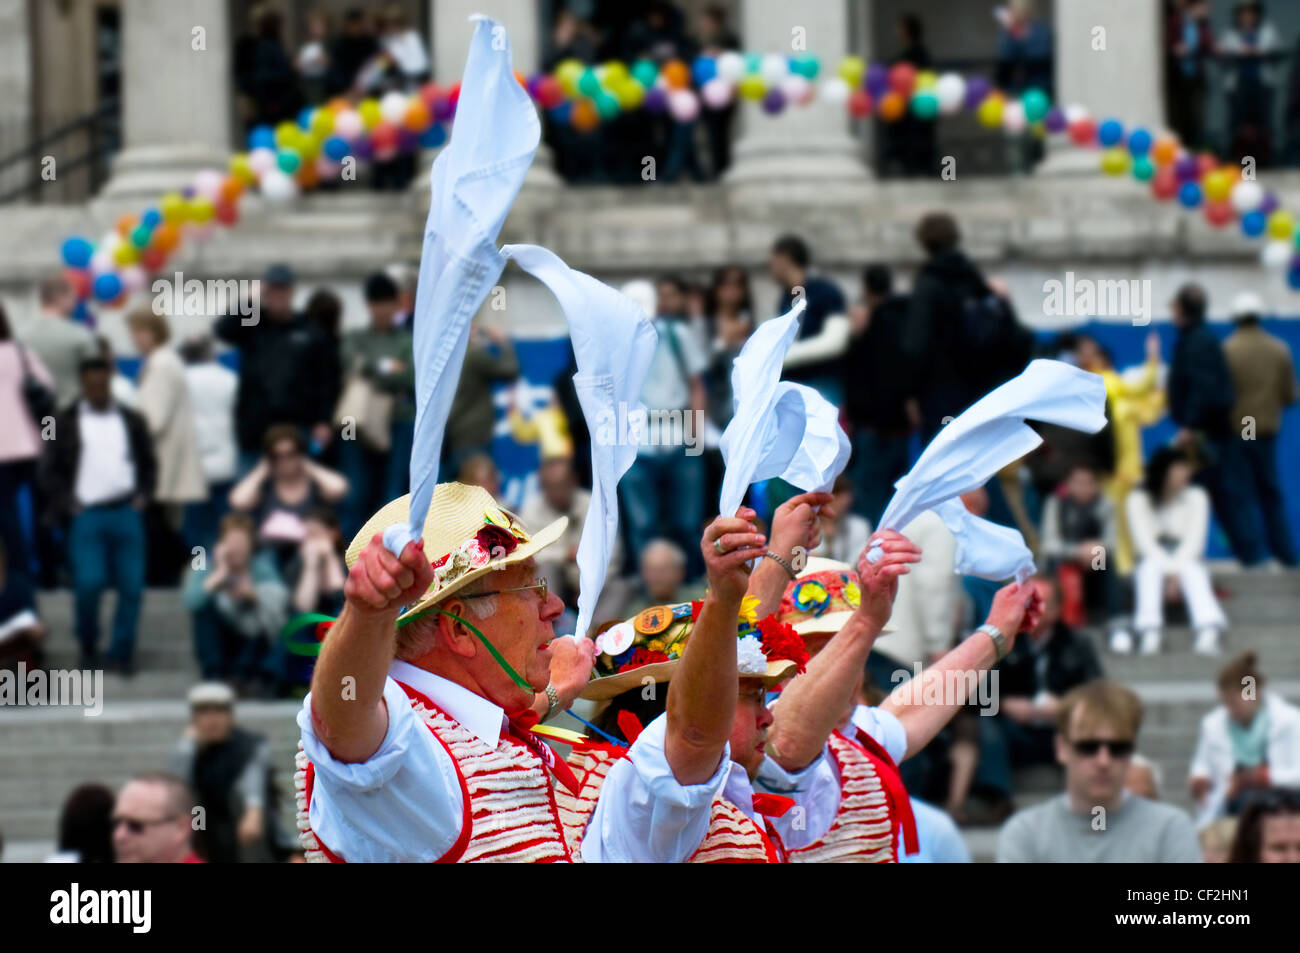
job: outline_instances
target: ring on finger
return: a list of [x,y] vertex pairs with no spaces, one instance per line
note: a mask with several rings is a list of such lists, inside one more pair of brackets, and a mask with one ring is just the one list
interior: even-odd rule
[[723,546],[721,537],[715,538],[713,545],[719,555],[725,555],[729,551]]

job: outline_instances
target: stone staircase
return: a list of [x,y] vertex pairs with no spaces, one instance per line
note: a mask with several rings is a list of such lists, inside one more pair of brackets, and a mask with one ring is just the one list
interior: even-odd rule
[[[60,806],[70,790],[81,782],[100,781],[115,789],[136,773],[168,768],[173,747],[186,725],[185,691],[199,678],[193,657],[190,623],[176,590],[150,590],[145,597],[138,640],[138,673],[133,679],[104,675],[104,712],[88,718],[80,708],[0,708],[0,828],[6,840],[5,860],[40,860],[52,849]],[[1188,629],[1176,626],[1168,629],[1166,651],[1157,658],[1102,656],[1107,674],[1135,688],[1148,706],[1139,750],[1162,766],[1165,798],[1184,807],[1191,807],[1184,786],[1199,719],[1215,702],[1213,680],[1221,661],[1192,655]],[[1232,627],[1226,640],[1225,656],[1250,647],[1260,655],[1274,688],[1293,700],[1300,700],[1300,575],[1227,573],[1215,574]],[[296,701],[249,702],[238,705],[237,718],[242,726],[266,734],[273,746],[286,822],[291,824],[292,755],[297,746]],[[49,665],[71,669],[77,662],[69,592],[42,595],[41,612],[50,630]],[[1060,791],[1059,775],[1051,769],[1027,772],[1017,778],[1017,804],[1026,807]],[[991,860],[995,849],[996,828],[969,828],[964,832],[976,860]],[[105,627],[110,619],[113,597],[108,596],[103,607]]]

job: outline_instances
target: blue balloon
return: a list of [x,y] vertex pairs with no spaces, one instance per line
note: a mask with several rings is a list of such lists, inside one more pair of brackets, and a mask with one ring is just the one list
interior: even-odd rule
[[162,217],[160,211],[155,208],[149,208],[141,215],[141,224],[145,226],[150,230],[156,228],[162,221]]
[[442,146],[447,141],[446,127],[438,123],[433,123],[419,136],[419,145],[424,148],[437,148]]
[[107,272],[96,277],[93,284],[93,291],[97,299],[101,301],[110,301],[116,298],[121,293],[122,285],[119,277],[116,273]]
[[250,131],[248,139],[249,149],[266,148],[274,150],[276,146],[274,130],[270,126],[264,125],[259,125]]
[[314,107],[308,106],[301,110],[297,118],[298,125],[304,129],[310,129],[312,117],[314,112]]
[[322,151],[325,156],[332,161],[339,162],[349,154],[350,147],[347,141],[341,137],[337,136],[331,136],[325,140],[322,147]]
[[1240,223],[1242,231],[1248,237],[1257,237],[1264,233],[1267,222],[1267,217],[1264,212],[1257,209],[1243,215]]
[[1300,290],[1300,268],[1291,268],[1288,272],[1287,278],[1288,284],[1292,289]]
[[90,241],[81,236],[73,236],[68,238],[62,243],[61,252],[64,263],[68,266],[74,268],[84,268],[88,266],[94,251],[94,247]]
[[572,109],[572,103],[566,100],[549,110],[549,114],[554,121],[562,125],[567,125],[570,121]]
[[1137,128],[1130,133],[1128,141],[1128,147],[1132,155],[1136,157],[1145,156],[1150,150],[1152,143],[1152,137],[1150,133],[1143,128]]
[[1123,126],[1119,121],[1112,119],[1107,119],[1100,124],[1097,131],[1098,141],[1102,146],[1110,147],[1119,143],[1123,137]]
[[1194,182],[1188,182],[1181,187],[1178,195],[1179,201],[1185,208],[1194,208],[1200,204],[1202,195],[1200,185]]
[[705,56],[700,56],[693,62],[692,75],[696,85],[701,86],[716,77],[717,73],[716,61],[713,57]]

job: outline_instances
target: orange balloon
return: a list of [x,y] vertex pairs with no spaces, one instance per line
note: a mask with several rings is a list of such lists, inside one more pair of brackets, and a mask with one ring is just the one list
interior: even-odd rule
[[412,97],[403,118],[403,125],[412,132],[422,132],[427,129],[432,119],[428,106],[419,97]]
[[670,88],[675,89],[683,89],[690,83],[690,72],[686,64],[679,60],[673,60],[663,65],[661,72]]
[[229,176],[223,180],[219,190],[219,196],[222,201],[233,203],[240,197],[244,188],[243,183],[237,178],[233,176]]
[[516,69],[514,76],[521,87],[527,88],[527,80],[524,74]]
[[571,114],[571,122],[574,128],[582,132],[592,131],[599,123],[599,114],[593,102],[586,98],[581,98],[574,103]]
[[878,105],[878,113],[881,119],[887,122],[892,122],[901,118],[906,109],[906,103],[903,96],[897,92],[892,90],[880,98]]
[[135,216],[128,214],[123,214],[118,219],[116,223],[116,230],[124,237],[129,236],[136,226],[137,222]]
[[349,101],[343,97],[335,97],[327,104],[330,111],[336,113],[341,111],[350,107]]
[[174,250],[180,242],[180,231],[177,225],[163,221],[153,230],[151,246],[164,253]]
[[1152,148],[1152,155],[1155,162],[1158,166],[1164,166],[1173,163],[1177,157],[1179,147],[1177,142],[1174,138],[1165,136],[1158,139]]
[[306,190],[313,188],[319,183],[319,174],[315,162],[305,162],[300,167],[295,177],[302,188]]

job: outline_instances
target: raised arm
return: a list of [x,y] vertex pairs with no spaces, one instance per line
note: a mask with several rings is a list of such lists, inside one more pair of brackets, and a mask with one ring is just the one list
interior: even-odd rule
[[234,509],[244,511],[252,511],[260,502],[262,486],[269,473],[269,466],[264,456],[253,469],[247,474],[230,490],[229,497],[230,506]]
[[341,474],[311,460],[307,460],[305,464],[310,479],[315,482],[325,500],[332,503],[340,500],[347,494],[349,487],[348,479]]
[[[795,495],[777,508],[773,516],[768,550],[790,564],[796,574],[802,570],[808,554],[818,546],[821,540],[820,515],[835,516],[834,512],[828,507],[834,497],[829,493],[812,492]],[[778,611],[786,586],[791,580],[790,574],[775,559],[761,558],[751,571],[747,595],[761,599],[757,611],[760,619]]]
[[346,579],[344,608],[324,642],[311,679],[311,711],[314,733],[338,762],[364,762],[381,746],[389,719],[383,700],[384,683],[393,657],[396,621],[402,607],[416,601],[430,586],[434,573],[424,553],[423,541],[408,543],[399,560],[386,550],[377,534],[361,553]]
[[828,738],[850,706],[871,647],[890,616],[900,576],[909,572],[909,564],[920,561],[920,549],[896,531],[878,531],[872,538],[881,542],[882,556],[874,565],[862,555],[858,568],[861,584],[861,602],[850,619],[808,664],[805,673],[788,683],[775,707],[769,747],[779,766],[792,773],[802,770],[820,755]]
[[[982,674],[992,668],[999,660],[992,635],[976,631],[919,676],[898,685],[880,707],[898,717],[905,729],[908,743],[906,757],[910,757],[922,750],[967,701],[968,691],[973,688]],[[1042,609],[1035,587],[1027,582],[1023,587],[1012,582],[996,593],[986,622],[1004,634],[1009,652],[1017,633],[1036,624]]]
[[[701,543],[710,587],[674,677],[668,697],[665,754],[676,780],[684,786],[705,783],[717,770],[732,731],[738,697],[737,622],[740,606],[749,582],[746,562],[763,555],[766,539],[752,522],[757,513],[742,506],[734,517],[717,517],[705,530]],[[723,553],[714,544],[720,539]]]

